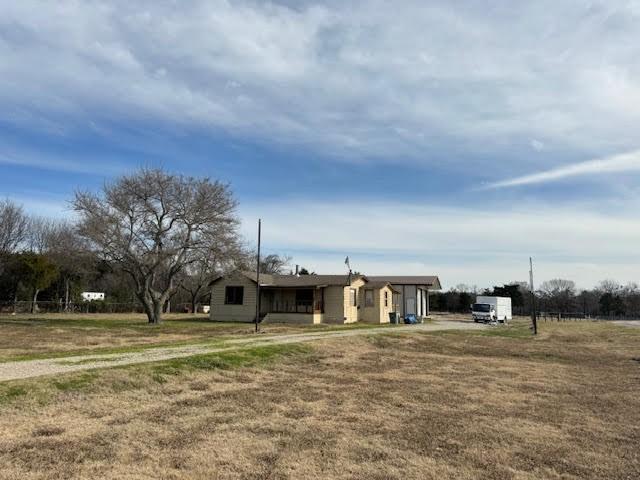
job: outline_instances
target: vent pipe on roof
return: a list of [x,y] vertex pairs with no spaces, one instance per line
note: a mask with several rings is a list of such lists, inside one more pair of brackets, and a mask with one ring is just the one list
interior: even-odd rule
[[299,276],[299,266],[297,263],[295,266],[295,275],[298,276]]

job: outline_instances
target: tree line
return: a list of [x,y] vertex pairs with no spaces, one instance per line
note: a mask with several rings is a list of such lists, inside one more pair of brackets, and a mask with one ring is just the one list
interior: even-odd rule
[[[255,270],[257,261],[255,252],[245,244],[238,231],[237,203],[229,186],[216,180],[175,175],[159,169],[142,169],[107,184],[99,192],[77,191],[71,202],[75,214],[73,220],[57,220],[27,215],[21,206],[9,200],[0,201],[0,308],[16,310],[19,302],[27,302],[32,312],[38,311],[38,302],[54,302],[60,311],[69,311],[81,301],[80,294],[84,291],[104,292],[110,303],[139,303],[151,323],[159,323],[171,302],[188,304],[191,311],[196,311],[199,304],[208,302],[210,281],[226,272],[238,269]],[[261,273],[286,273],[290,257],[271,254],[260,260]]]
[[[159,323],[172,302],[189,305],[188,310],[196,312],[199,304],[208,303],[209,285],[217,277],[233,270],[256,270],[256,253],[246,245],[238,231],[237,202],[229,186],[216,180],[175,175],[160,169],[142,169],[134,173],[117,178],[97,192],[77,191],[70,203],[75,213],[73,220],[57,220],[27,215],[22,207],[9,200],[0,201],[0,308],[17,310],[19,302],[27,302],[32,312],[37,311],[39,302],[53,302],[59,311],[69,311],[81,301],[80,293],[84,291],[105,292],[109,303],[136,303],[141,305],[151,323]],[[594,289],[578,291],[573,280],[556,279],[542,282],[534,296],[538,311],[589,316],[640,316],[640,288],[635,282],[623,286],[612,280],[604,280]],[[433,292],[430,298],[431,308],[436,311],[467,312],[478,294],[511,297],[514,313],[528,314],[531,308],[531,298],[526,281],[512,283],[483,290],[461,284],[445,292]],[[289,257],[272,254],[261,259],[261,273],[291,273]],[[310,274],[304,266],[298,274]]]
[[[585,317],[640,317],[640,287],[635,281],[624,285],[612,280],[603,280],[595,288],[579,290],[573,280],[553,279],[541,283],[533,295],[537,311],[549,315],[566,315]],[[476,296],[483,295],[510,297],[512,301],[512,307],[515,314],[528,315],[531,311],[532,296],[527,282],[513,282],[505,285],[482,289],[461,284],[445,292],[434,292],[430,297],[432,311],[469,312],[470,305],[475,302]]]

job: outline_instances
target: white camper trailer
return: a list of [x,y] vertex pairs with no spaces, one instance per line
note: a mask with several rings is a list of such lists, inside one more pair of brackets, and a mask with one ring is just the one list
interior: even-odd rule
[[473,322],[506,322],[512,319],[511,297],[482,296],[478,296],[475,303],[471,306]]
[[82,300],[86,302],[95,301],[104,301],[105,299],[105,293],[103,292],[82,292],[81,295]]

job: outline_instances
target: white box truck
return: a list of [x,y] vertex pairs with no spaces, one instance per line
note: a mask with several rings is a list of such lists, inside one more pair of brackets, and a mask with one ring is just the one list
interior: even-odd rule
[[512,319],[511,297],[478,296],[475,303],[471,306],[473,322],[506,322]]

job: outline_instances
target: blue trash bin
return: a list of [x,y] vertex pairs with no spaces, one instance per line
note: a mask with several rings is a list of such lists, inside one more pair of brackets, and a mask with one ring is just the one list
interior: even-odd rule
[[418,323],[417,316],[414,314],[409,314],[404,316],[404,323],[407,324],[416,324]]

